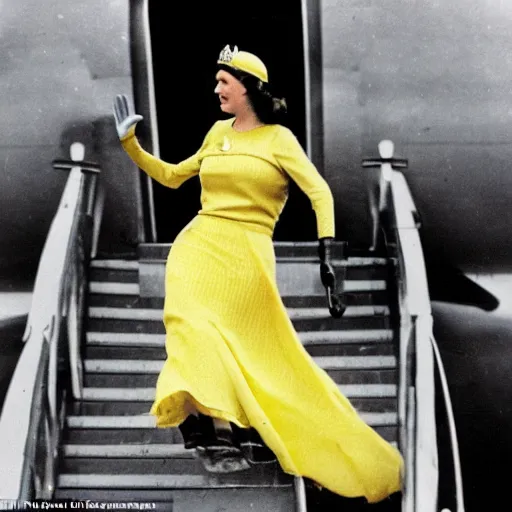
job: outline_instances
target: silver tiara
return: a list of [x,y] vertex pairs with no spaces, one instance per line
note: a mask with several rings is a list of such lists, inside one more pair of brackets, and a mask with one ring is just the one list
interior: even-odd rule
[[230,46],[226,45],[222,51],[220,53],[219,58],[219,62],[228,63],[232,62],[231,61],[238,52],[239,51],[237,46],[234,46],[233,52],[232,50],[231,52]]

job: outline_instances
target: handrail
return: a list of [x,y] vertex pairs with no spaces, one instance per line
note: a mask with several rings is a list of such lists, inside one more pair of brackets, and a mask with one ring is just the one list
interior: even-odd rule
[[[378,231],[384,227],[389,250],[398,267],[398,301],[400,317],[399,348],[400,357],[398,414],[399,420],[399,444],[405,459],[404,489],[402,507],[403,512],[436,512],[438,508],[438,489],[439,477],[435,407],[435,385],[434,374],[436,362],[443,376],[442,364],[434,346],[432,330],[432,314],[424,258],[418,231],[417,213],[413,198],[403,174],[393,169],[407,167],[407,160],[393,159],[394,147],[392,141],[382,141],[379,145],[380,159],[370,159],[363,161],[363,167],[380,167],[377,189],[372,186],[371,208],[374,222],[373,233],[373,248],[377,247]],[[457,512],[464,512],[460,471],[453,416],[449,420],[456,473]],[[450,415],[452,414],[447,385],[443,393]],[[388,213],[388,223],[382,227],[382,213]]]
[[[59,441],[65,412],[66,389],[71,386],[74,396],[80,396],[82,388],[81,347],[81,322],[86,281],[85,274],[91,247],[95,251],[101,218],[101,207],[96,200],[100,188],[95,173],[88,173],[80,166],[84,153],[83,145],[75,142],[71,147],[72,162],[54,167],[70,168],[70,173],[56,214],[50,227],[40,260],[29,314],[23,339],[25,344],[7,392],[0,422],[0,499],[50,499],[54,492]],[[67,386],[65,376],[68,371],[73,385]]]
[[[405,266],[403,277],[408,314],[415,318],[416,334],[415,338],[416,360],[416,390],[417,424],[415,448],[415,476],[416,480],[415,511],[424,510],[436,510],[439,504],[433,501],[425,508],[428,497],[433,495],[432,489],[437,488],[439,476],[435,418],[435,394],[434,373],[436,365],[441,376],[442,393],[446,406],[453,457],[455,476],[455,488],[457,512],[464,512],[464,504],[461,471],[454,417],[447,383],[441,358],[433,334],[433,323],[424,258],[418,231],[417,214],[416,208],[404,176],[394,170],[391,182],[392,201],[395,214],[395,225],[398,235],[398,249]],[[427,445],[431,448],[418,460],[418,450],[424,450]],[[425,474],[430,464],[430,475]]]
[[[395,232],[396,252],[400,273],[399,292],[400,314],[401,322],[407,326],[410,332],[407,337],[400,340],[401,380],[400,385],[402,402],[399,407],[403,424],[409,419],[409,425],[401,437],[414,436],[406,444],[413,448],[413,452],[406,453],[406,471],[409,478],[409,487],[413,481],[414,491],[412,499],[404,493],[405,512],[437,512],[438,464],[435,413],[435,396],[433,356],[428,336],[431,331],[432,320],[429,293],[422,249],[414,214],[413,201],[403,173],[390,169],[389,208],[392,214],[392,225]],[[410,393],[414,393],[414,403],[411,399]],[[411,433],[411,420],[414,426]]]

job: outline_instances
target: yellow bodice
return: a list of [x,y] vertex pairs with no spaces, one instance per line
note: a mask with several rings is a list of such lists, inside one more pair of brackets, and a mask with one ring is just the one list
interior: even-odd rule
[[238,132],[232,127],[233,119],[216,122],[206,136],[200,149],[189,158],[177,164],[170,164],[154,157],[142,149],[133,131],[121,140],[122,145],[135,164],[164,186],[178,188],[186,179],[199,174],[202,190],[200,215],[211,215],[246,223],[271,235],[288,197],[288,186],[290,177],[309,198],[316,215],[318,237],[334,237],[334,202],[329,186],[306,155],[298,141],[290,130],[280,125],[264,125],[245,132]]

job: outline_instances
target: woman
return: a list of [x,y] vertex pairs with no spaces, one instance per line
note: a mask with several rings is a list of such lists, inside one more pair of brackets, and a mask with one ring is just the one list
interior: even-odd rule
[[329,187],[308,158],[291,131],[276,122],[286,105],[269,94],[267,68],[257,56],[226,46],[219,56],[216,89],[222,111],[232,116],[213,125],[196,154],[176,165],[161,161],[143,150],[135,137],[135,125],[143,117],[130,113],[126,97],[116,97],[115,112],[118,133],[123,147],[138,166],[163,185],[176,188],[192,176],[199,174],[202,187],[200,212],[175,238],[167,261],[164,312],[167,358],[158,380],[155,400],[151,410],[159,427],[181,426],[187,447],[197,447],[209,470],[223,470],[222,460],[230,456],[228,470],[248,467],[238,448],[243,434],[255,431],[261,439],[245,439],[246,443],[269,447],[285,472],[306,477],[335,493],[348,497],[366,497],[369,502],[380,501],[400,488],[401,454],[360,419],[355,410],[327,374],[316,365],[303,347],[280,297],[276,282],[275,257],[272,236],[275,224],[286,202],[289,179],[293,179],[310,199],[316,216],[323,275],[326,280],[333,274],[328,260],[329,244],[335,235],[333,198]]

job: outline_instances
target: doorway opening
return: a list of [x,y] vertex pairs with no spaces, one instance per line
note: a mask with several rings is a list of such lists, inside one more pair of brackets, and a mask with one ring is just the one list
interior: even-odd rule
[[[163,160],[176,163],[195,153],[200,146],[206,133],[215,121],[227,117],[219,108],[218,97],[214,94],[217,57],[226,44],[257,54],[267,66],[271,83],[277,94],[286,97],[289,112],[287,125],[305,148],[306,127],[303,35],[301,0],[259,0],[241,9],[239,1],[225,0],[221,3],[205,2],[163,2],[159,0],[149,0],[149,11],[160,155]],[[171,243],[179,232],[200,210],[200,184],[198,176],[188,180],[177,190],[164,187],[153,180],[153,187],[158,243]],[[274,241],[303,241],[316,239],[316,221],[309,199],[291,180],[289,198],[275,229]]]

